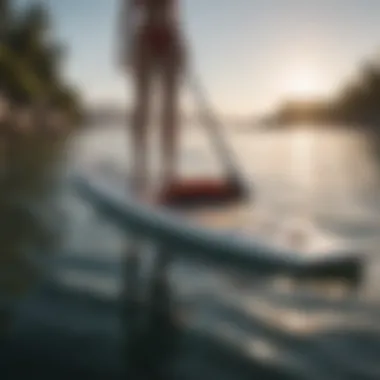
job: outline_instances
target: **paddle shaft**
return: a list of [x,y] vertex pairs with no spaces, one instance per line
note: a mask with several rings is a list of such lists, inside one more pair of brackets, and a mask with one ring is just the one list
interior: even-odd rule
[[209,134],[211,142],[212,143],[217,154],[220,158],[229,178],[239,184],[244,183],[243,176],[238,167],[236,162],[237,160],[233,155],[231,150],[227,145],[222,133],[223,127],[220,121],[217,117],[211,106],[205,91],[198,76],[194,74],[194,70],[188,69],[186,78],[189,88],[193,95],[199,115],[199,121],[206,129]]

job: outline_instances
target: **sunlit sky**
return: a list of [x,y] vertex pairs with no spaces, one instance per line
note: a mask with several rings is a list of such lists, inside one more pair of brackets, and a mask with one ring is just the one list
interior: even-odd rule
[[[183,5],[183,14],[197,67],[215,105],[225,112],[236,114],[253,114],[269,110],[285,97],[311,97],[332,94],[348,78],[355,72],[360,61],[375,54],[380,46],[380,0],[184,0]],[[129,98],[129,88],[127,79],[120,71],[117,65],[115,44],[116,38],[117,0],[43,0],[49,5],[56,21],[56,34],[67,44],[69,51],[65,71],[70,80],[79,85],[89,103],[110,102],[125,103]]]

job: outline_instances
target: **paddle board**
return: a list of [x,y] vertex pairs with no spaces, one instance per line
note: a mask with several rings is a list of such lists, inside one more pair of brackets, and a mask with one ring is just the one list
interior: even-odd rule
[[[299,277],[304,278],[314,277],[320,279],[329,278],[338,278],[358,285],[361,279],[364,256],[354,247],[345,245],[344,241],[333,235],[326,233],[306,219],[290,220],[279,223],[274,215],[270,218],[262,212],[256,212],[256,207],[248,202],[231,204],[227,207],[215,207],[187,208],[183,210],[176,208],[164,207],[148,198],[148,203],[156,209],[190,221],[194,225],[206,230],[217,231],[235,240],[243,241],[253,246],[259,242],[272,245],[275,251],[292,252],[303,257],[309,257],[312,264],[305,270],[299,273]],[[115,170],[104,172],[104,170],[96,170],[88,176],[88,182],[101,184],[103,190],[99,197],[105,198],[114,196],[115,189],[125,197],[130,202],[133,197],[127,182],[117,175]],[[134,201],[139,202],[146,202],[137,196]],[[86,182],[86,176],[82,176],[82,180]],[[92,195],[96,194],[96,189],[93,190]],[[108,187],[109,191],[104,192]]]

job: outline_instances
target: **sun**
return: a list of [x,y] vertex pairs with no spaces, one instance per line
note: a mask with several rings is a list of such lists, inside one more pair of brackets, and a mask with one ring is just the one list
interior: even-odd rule
[[317,91],[318,83],[315,75],[313,73],[305,71],[299,73],[293,78],[291,83],[289,83],[289,87],[288,91],[292,94],[299,97],[309,97],[314,95]]
[[286,75],[284,86],[285,97],[295,98],[303,100],[311,99],[317,97],[321,96],[326,93],[326,88],[324,79],[320,72],[315,68],[308,66],[301,67],[295,68]]

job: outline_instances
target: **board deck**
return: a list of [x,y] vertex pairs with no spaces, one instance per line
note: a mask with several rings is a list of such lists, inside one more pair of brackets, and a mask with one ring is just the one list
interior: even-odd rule
[[[279,248],[297,250],[299,254],[308,255],[319,254],[333,250],[342,252],[347,248],[343,240],[324,231],[311,222],[310,218],[288,218],[288,220],[279,220],[278,216],[266,210],[260,209],[251,201],[246,199],[241,202],[229,203],[225,206],[211,205],[207,207],[173,207],[161,205],[154,197],[154,188],[146,198],[146,203],[156,208],[171,212],[200,226],[208,229],[222,231],[243,239],[262,240],[269,240]],[[121,175],[112,165],[106,164],[97,168],[94,173],[99,181],[105,183],[111,188],[116,188],[127,197],[133,197],[131,190],[128,186],[128,181],[123,180]],[[144,203],[143,198],[136,200]]]
[[[129,204],[137,202],[147,203],[156,210],[160,209],[189,222],[205,231],[216,231],[232,239],[241,241],[249,246],[251,244],[254,253],[254,246],[261,243],[272,246],[274,251],[282,252],[291,252],[309,260],[308,270],[299,274],[311,277],[315,275],[320,278],[329,277],[338,277],[353,282],[358,283],[361,279],[364,256],[354,247],[346,246],[344,241],[323,231],[306,219],[280,221],[278,215],[273,215],[269,218],[257,209],[255,205],[246,202],[231,204],[227,207],[217,207],[187,208],[183,210],[178,208],[164,207],[154,202],[152,197],[147,197],[148,202],[142,202],[141,197],[135,199],[126,183],[113,174],[107,175],[98,172],[94,180],[82,178],[82,182],[89,182],[89,187],[95,186],[90,192],[97,197],[99,202],[107,202],[106,198],[115,196],[115,189]],[[107,190],[98,194],[95,183],[101,183],[110,189],[109,196]]]
[[346,246],[344,241],[338,237],[324,231],[314,224],[307,218],[291,218],[279,221],[278,216],[274,214],[270,215],[269,212],[264,213],[249,202],[244,202],[220,208],[205,208],[180,210],[176,210],[179,215],[205,228],[213,230],[220,230],[226,233],[242,239],[255,241],[268,240],[276,247],[296,251],[301,255],[319,255],[333,251],[345,251]]

